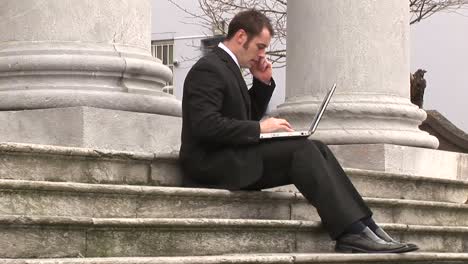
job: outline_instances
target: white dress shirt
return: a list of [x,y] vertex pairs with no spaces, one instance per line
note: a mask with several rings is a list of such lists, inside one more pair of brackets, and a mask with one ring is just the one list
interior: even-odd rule
[[221,42],[218,44],[218,48],[219,47],[228,53],[232,58],[238,66],[240,69],[240,66],[236,56],[234,54],[223,42]]

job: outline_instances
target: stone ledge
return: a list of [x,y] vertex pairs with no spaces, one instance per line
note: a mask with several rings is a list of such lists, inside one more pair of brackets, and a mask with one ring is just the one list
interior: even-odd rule
[[178,159],[178,152],[160,153],[139,152],[125,151],[121,151],[104,149],[73,147],[48,145],[5,142],[0,144],[0,153],[16,153],[29,154],[52,155],[68,156],[92,158],[124,160],[137,160],[150,161],[160,159]]
[[[53,108],[16,111],[0,111],[0,121],[3,125],[0,129],[0,138],[5,142],[11,142],[48,145],[98,149],[110,149],[122,151],[169,153],[180,150],[180,134],[182,122],[182,118],[167,115],[115,110],[84,106],[56,108],[60,105]],[[147,105],[138,107],[145,107],[154,108],[154,104],[147,101]],[[152,101],[165,99],[153,96],[148,96]],[[109,103],[107,99],[100,98],[105,105]],[[172,111],[168,107],[164,104],[160,107]],[[71,100],[75,100],[72,95]]]
[[[183,176],[179,165],[177,152],[163,153],[128,152],[87,148],[59,147],[44,145],[4,143],[0,145],[0,159],[2,163],[0,170],[0,179],[7,179],[60,182],[72,182],[118,184],[123,184],[159,186],[181,186],[183,182]],[[468,181],[459,179],[445,179],[425,177],[404,173],[394,173],[357,169],[345,169],[363,196],[387,198],[399,198],[419,200],[445,201],[463,203],[467,201]],[[289,190],[294,191],[294,189],[281,187],[280,190]],[[376,190],[376,185],[381,187]]]
[[0,259],[0,264],[242,264],[278,264],[311,263],[399,263],[404,260],[406,263],[421,263],[429,261],[432,263],[452,263],[452,261],[468,261],[468,253],[438,253],[426,252],[424,253],[386,254],[351,254],[329,253],[317,253],[303,254],[299,253],[293,254],[246,254],[207,256],[173,257],[136,257],[128,258],[124,257],[120,258],[73,258],[51,259]]
[[[42,154],[64,156],[71,156],[104,159],[127,160],[152,161],[155,160],[170,160],[174,161],[178,160],[179,151],[150,153],[148,152],[143,152],[121,151],[104,149],[73,147],[46,145],[17,143],[3,142],[5,143],[0,143],[0,153]],[[356,175],[372,177],[397,177],[401,179],[414,179],[444,183],[468,185],[468,180],[461,179],[439,178],[430,177],[423,175],[418,175],[407,173],[401,173],[364,169],[345,167],[345,171],[351,175]]]
[[230,229],[235,228],[271,228],[285,230],[294,230],[298,229],[305,230],[314,230],[321,226],[321,222],[311,221],[289,220],[267,220],[245,219],[218,219],[196,218],[104,218],[76,217],[57,217],[35,216],[0,215],[0,225],[13,226],[67,226],[69,227],[76,226],[92,228],[125,228],[129,227],[134,228],[195,228],[222,229],[226,228]]
[[[333,251],[333,243],[317,221],[298,221],[203,219],[112,219],[49,217],[8,216],[0,218],[1,237],[0,242],[5,250],[0,251],[0,257],[16,258],[92,257],[107,257],[180,256],[261,253],[281,253],[329,252]],[[468,227],[446,227],[393,224],[382,224],[396,239],[413,242],[420,245],[421,250],[436,251],[465,252],[468,241]]]
[[[287,220],[268,220],[246,219],[233,219],[181,218],[177,219],[171,218],[100,218],[78,217],[55,217],[2,215],[0,218],[0,225],[9,226],[80,226],[94,228],[125,228],[129,227],[136,228],[164,228],[171,227],[192,229],[190,228],[226,228],[230,229],[235,228],[271,228],[283,230],[321,231],[321,223],[317,221]],[[468,236],[468,226],[439,226],[421,225],[391,224],[383,223],[379,226],[389,231],[402,232],[409,232],[452,233],[466,233]]]
[[5,179],[31,180],[61,182],[81,182],[127,184],[177,186],[182,184],[182,175],[178,163],[178,152],[170,152],[148,153],[87,148],[65,147],[58,146],[12,143],[1,143],[0,148],[0,159],[2,163],[0,170],[0,178]]
[[207,256],[169,257],[136,257],[128,258],[124,257],[120,258],[73,258],[51,259],[0,259],[0,264],[242,264],[283,264],[306,263],[373,263],[377,262],[382,263],[401,263],[402,260],[406,263],[423,263],[429,261],[432,263],[445,263],[457,261],[468,261],[468,253],[428,253],[384,254],[345,254],[335,253],[285,254],[243,254],[229,255]]
[[[179,151],[165,152],[157,152],[153,153],[145,152],[119,151],[115,150],[91,148],[57,146],[50,145],[30,144],[3,142],[5,143],[0,143],[0,153],[7,153],[36,154],[79,157],[102,159],[121,160],[134,160],[143,161],[166,160],[177,162],[179,154]],[[359,174],[360,176],[377,177],[397,177],[401,179],[423,179],[426,181],[455,184],[459,184],[468,185],[468,180],[461,179],[429,177],[425,175],[419,175],[411,173],[400,173],[389,171],[372,170],[349,167],[345,167],[346,172],[351,175]],[[340,146],[331,146],[335,148]],[[431,152],[435,150],[427,150]]]
[[380,171],[369,170],[363,169],[345,168],[345,172],[350,176],[357,175],[372,178],[376,177],[381,178],[390,179],[394,179],[396,178],[400,180],[415,180],[427,182],[440,183],[446,184],[463,185],[468,186],[468,180],[459,179],[437,178],[411,174]]
[[[0,190],[46,191],[98,194],[140,195],[145,197],[152,196],[186,197],[195,199],[200,198],[204,198],[204,200],[216,200],[220,199],[233,200],[255,200],[262,201],[281,200],[306,202],[306,199],[299,192],[291,192],[253,191],[232,191],[220,189],[177,187],[141,186],[125,185],[97,184],[66,182],[50,182],[36,181],[6,180],[0,179]],[[439,208],[462,209],[468,209],[468,204],[432,201],[426,201],[406,199],[399,199],[364,197],[367,203],[376,204],[380,204],[388,206],[419,206]]]
[[[460,203],[466,203],[468,196],[468,181],[462,180],[435,178],[405,174],[391,173],[387,172],[345,168],[346,172],[362,196],[384,198],[437,201]],[[294,192],[299,192],[293,185],[287,185],[270,189],[275,191]]]
[[[306,200],[300,192],[266,191],[232,191],[221,189],[178,187],[144,186],[126,185],[100,184],[86,183],[64,182],[30,181],[18,180],[0,179],[0,190],[46,191],[99,194],[110,194],[152,196],[186,197],[193,198],[204,198],[208,200],[222,199],[231,200],[257,200],[261,201],[280,200],[297,201],[306,202]],[[390,206],[406,205],[407,206],[423,206],[439,208],[468,209],[467,204],[449,202],[427,201],[404,199],[379,198],[369,197],[364,197],[366,202],[374,204],[378,203]]]
[[439,145],[439,150],[453,151],[457,152],[468,153],[468,134],[462,130],[457,127],[439,112],[436,110],[426,110],[427,118],[419,128],[435,136],[439,139],[440,144]]
[[217,199],[221,198],[233,200],[241,199],[258,200],[279,200],[304,199],[296,197],[300,194],[289,192],[232,191],[221,189],[178,187],[141,186],[129,185],[101,184],[86,183],[64,182],[33,181],[0,179],[0,190],[17,190],[40,191],[68,192],[81,193],[123,194],[129,195],[160,196],[189,197],[196,197]]
[[[0,180],[0,212],[5,215],[50,216],[109,218],[203,218],[292,220],[319,220],[316,210],[298,193],[285,192],[255,191],[242,191],[232,192],[227,190],[171,187],[151,187],[120,185],[113,185],[9,180]],[[468,205],[462,204],[430,201],[408,200],[381,198],[364,198],[375,213],[376,218],[379,222],[434,225],[446,225],[451,226],[468,225]]]
[[445,151],[388,144],[352,144],[348,145],[331,145],[329,146],[336,156],[338,160],[343,167],[395,173],[400,173],[427,177],[463,180],[468,180],[468,154]]

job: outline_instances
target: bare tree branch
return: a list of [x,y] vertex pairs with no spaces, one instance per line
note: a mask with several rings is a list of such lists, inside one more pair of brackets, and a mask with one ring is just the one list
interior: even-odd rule
[[468,0],[409,0],[409,4],[411,15],[410,25],[420,22],[420,21],[429,17],[439,12],[455,12],[460,9],[468,7]]

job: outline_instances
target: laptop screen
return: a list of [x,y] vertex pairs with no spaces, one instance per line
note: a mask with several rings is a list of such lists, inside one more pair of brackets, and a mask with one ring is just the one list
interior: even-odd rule
[[314,133],[316,129],[318,126],[319,122],[322,117],[323,113],[324,113],[327,106],[328,105],[335,90],[337,86],[335,82],[326,95],[315,116],[311,126],[309,130],[310,133]]

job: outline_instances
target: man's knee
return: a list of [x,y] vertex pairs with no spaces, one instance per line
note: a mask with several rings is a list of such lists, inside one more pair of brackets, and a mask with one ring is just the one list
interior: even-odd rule
[[322,153],[323,157],[327,159],[329,155],[333,155],[333,154],[326,144],[319,140],[311,140],[312,144],[314,144],[318,150]]
[[326,144],[325,145],[322,141],[316,140],[312,140],[304,139],[300,141],[300,146],[295,153],[296,156],[301,156],[304,158],[308,158],[308,159],[312,158],[327,157],[329,154],[329,150]]
[[327,146],[326,145],[326,144],[319,140],[308,140],[310,141],[319,147]]

